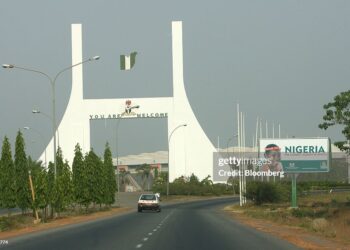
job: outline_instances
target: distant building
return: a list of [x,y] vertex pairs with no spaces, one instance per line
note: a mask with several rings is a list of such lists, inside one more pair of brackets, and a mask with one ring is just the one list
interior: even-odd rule
[[115,167],[118,165],[118,169],[122,171],[128,171],[131,173],[136,173],[136,168],[144,164],[148,164],[149,165],[153,168],[157,168],[159,172],[168,172],[168,152],[166,151],[156,151],[158,152],[148,153],[144,153],[137,155],[131,155],[120,157],[118,159],[118,164],[117,163],[117,159],[113,157],[113,164]]

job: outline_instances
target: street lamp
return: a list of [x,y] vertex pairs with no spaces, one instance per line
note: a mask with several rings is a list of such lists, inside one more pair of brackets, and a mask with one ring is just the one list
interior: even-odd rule
[[40,111],[41,110],[33,109],[32,112],[34,114],[42,114],[51,120],[52,120],[52,117],[45,113]]
[[[226,152],[227,150],[227,158],[229,154],[229,146],[230,140],[231,142],[234,138],[238,137],[238,134],[234,134],[236,135],[232,135],[227,141]],[[233,178],[235,177],[232,177],[232,181],[233,193],[235,195],[234,183],[234,179]],[[233,166],[231,163],[230,166],[231,170],[233,170]],[[233,146],[233,152],[231,153],[234,153],[234,148]]]
[[7,69],[8,68],[14,68],[14,65],[8,64],[2,64],[2,67]]
[[92,61],[99,60],[100,58],[99,56],[95,56],[78,63],[65,68],[60,71],[53,77],[41,71],[29,68],[23,67],[18,66],[13,64],[2,64],[2,67],[6,69],[13,69],[13,68],[36,73],[40,74],[46,77],[49,81],[52,88],[52,126],[54,141],[53,145],[54,169],[55,179],[56,177],[56,128],[57,130],[56,123],[56,112],[55,87],[57,78],[64,72],[77,66]]
[[[35,109],[33,109],[32,112],[34,114],[39,114],[44,116],[51,121],[52,124],[53,122],[53,118],[49,115],[39,110]],[[57,130],[57,143],[59,147],[60,145],[60,140],[59,131],[57,127],[56,126]]]
[[[45,142],[44,138],[41,133],[37,130],[27,126],[26,126],[22,128],[29,131],[30,130],[36,133],[41,138],[43,142]],[[44,154],[45,156],[45,168],[47,168],[47,163],[46,150],[46,146],[45,148]]]
[[170,170],[170,158],[169,160],[170,156],[170,141],[173,134],[178,128],[182,127],[186,127],[188,125],[186,124],[183,124],[179,125],[173,129],[169,136],[168,141],[168,167],[167,184],[167,199],[169,195],[169,186]]

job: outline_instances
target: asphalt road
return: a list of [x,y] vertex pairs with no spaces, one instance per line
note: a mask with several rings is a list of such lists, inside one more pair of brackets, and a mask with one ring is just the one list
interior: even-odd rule
[[180,250],[230,249],[298,249],[292,245],[272,236],[240,224],[230,218],[221,211],[222,207],[233,202],[233,198],[225,198],[205,201],[201,201],[163,206],[161,213],[149,212],[137,213],[136,211],[106,219],[69,226],[44,232],[34,233],[16,238],[8,239],[8,244],[0,247],[2,249],[50,250],[63,249],[98,249],[102,250],[123,249],[162,250],[173,249]]

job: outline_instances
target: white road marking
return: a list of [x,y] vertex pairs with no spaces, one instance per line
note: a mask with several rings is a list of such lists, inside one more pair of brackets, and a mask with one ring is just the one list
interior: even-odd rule
[[[162,225],[166,220],[167,219],[168,219],[171,214],[172,216],[172,213],[171,213],[167,215],[161,222],[157,227],[158,228],[153,229],[153,232],[156,232]],[[135,246],[137,247],[135,248],[140,248],[144,245],[141,244],[139,244]],[[146,237],[142,239],[144,240],[142,241],[146,241],[150,238]],[[154,234],[151,232],[147,234],[150,236]]]

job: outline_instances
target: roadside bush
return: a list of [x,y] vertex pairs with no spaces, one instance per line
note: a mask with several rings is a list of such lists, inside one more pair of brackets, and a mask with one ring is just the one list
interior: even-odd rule
[[10,229],[13,223],[12,222],[12,218],[11,218],[4,217],[0,218],[0,232],[5,231]]
[[246,198],[252,200],[256,205],[260,205],[264,203],[274,203],[284,201],[289,199],[289,192],[287,188],[286,190],[286,185],[280,183],[260,182],[249,182],[250,183],[247,183],[246,195],[245,193]]
[[[196,196],[217,195],[232,194],[232,187],[221,183],[213,184],[211,180],[209,180],[209,176],[200,181],[196,176],[192,174],[189,178],[183,176],[176,179],[171,183],[169,185],[170,195],[192,195]],[[157,192],[163,195],[167,194],[166,193],[166,182],[155,182],[152,188],[153,192]]]
[[345,198],[348,200],[345,202],[345,205],[350,207],[350,197]]
[[298,209],[293,209],[291,212],[291,213],[294,217],[303,218],[303,217],[316,218],[326,217],[328,214],[328,208],[317,209],[305,208],[300,208]]
[[349,189],[350,187],[350,185],[349,184],[338,181],[302,181],[298,182],[298,188],[300,188],[303,190],[301,191],[319,190],[323,190],[338,189]]
[[7,217],[0,217],[0,232],[7,231],[13,229],[24,227],[32,223],[33,219],[30,215],[13,215],[15,216]]
[[295,209],[291,210],[291,214],[295,217],[299,218],[308,217],[312,218],[314,217],[314,213],[313,210],[309,209],[305,209],[299,208],[301,209]]
[[317,232],[324,232],[328,229],[329,225],[329,223],[326,219],[322,218],[317,218],[312,221],[312,229]]

